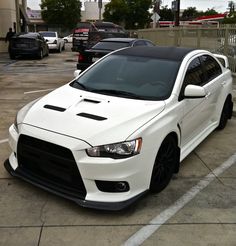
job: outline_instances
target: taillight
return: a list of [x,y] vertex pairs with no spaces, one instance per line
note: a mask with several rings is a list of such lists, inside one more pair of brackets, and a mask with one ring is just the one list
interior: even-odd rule
[[78,62],[83,62],[85,58],[84,57],[80,52],[78,55]]

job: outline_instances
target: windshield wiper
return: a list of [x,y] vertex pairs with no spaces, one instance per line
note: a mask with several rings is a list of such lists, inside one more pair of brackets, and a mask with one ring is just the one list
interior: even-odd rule
[[111,95],[122,96],[130,98],[141,99],[145,99],[145,98],[133,93],[124,91],[117,90],[107,89],[94,89],[92,90],[91,91],[91,92],[95,92],[98,93]]

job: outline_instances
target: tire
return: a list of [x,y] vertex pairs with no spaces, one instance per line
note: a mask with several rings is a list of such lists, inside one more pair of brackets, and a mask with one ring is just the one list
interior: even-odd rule
[[161,145],[157,154],[153,168],[150,185],[150,191],[156,193],[161,192],[169,183],[173,175],[173,174],[179,165],[179,149],[177,145],[176,140],[170,135],[168,135],[164,140]]
[[227,123],[228,119],[230,119],[232,115],[232,103],[230,97],[228,97],[225,102],[222,110],[220,119],[219,124],[217,128],[219,130],[220,130],[224,129]]
[[15,59],[15,55],[10,53],[10,55],[9,53],[10,59]]
[[43,59],[43,51],[44,50],[40,49],[38,56],[39,59]]

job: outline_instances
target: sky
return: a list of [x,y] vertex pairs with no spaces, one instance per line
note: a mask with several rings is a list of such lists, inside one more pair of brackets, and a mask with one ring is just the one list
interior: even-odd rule
[[[181,9],[185,9],[189,7],[196,7],[197,10],[206,10],[209,8],[214,8],[217,12],[221,12],[223,13],[227,10],[228,4],[228,0],[180,0],[181,5],[180,7]],[[38,0],[27,0],[28,6],[32,9],[36,10],[40,9],[39,3],[42,1]],[[170,8],[172,0],[162,0],[162,6],[168,5]]]

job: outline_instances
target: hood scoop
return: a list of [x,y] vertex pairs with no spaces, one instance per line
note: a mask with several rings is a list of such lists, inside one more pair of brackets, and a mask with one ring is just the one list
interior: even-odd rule
[[100,103],[100,101],[89,99],[86,98],[82,100],[85,102],[87,102],[96,104]]
[[82,117],[83,117],[99,121],[103,121],[108,119],[107,118],[91,114],[85,113],[80,113],[76,115]]
[[46,104],[45,106],[44,104],[44,108],[57,111],[62,112],[63,112],[67,109],[64,108],[52,105],[50,105]]

